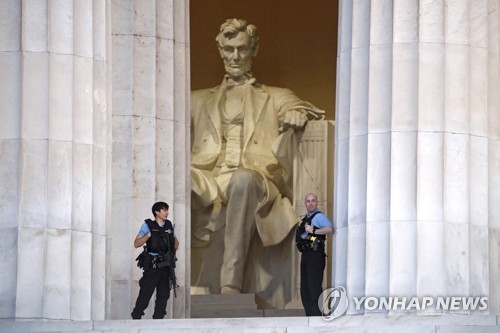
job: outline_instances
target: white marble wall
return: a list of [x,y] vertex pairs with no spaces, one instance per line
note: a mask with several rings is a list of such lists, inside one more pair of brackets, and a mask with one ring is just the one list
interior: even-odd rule
[[336,131],[336,150],[335,217],[337,229],[334,284],[346,286],[350,295],[438,296],[457,295],[489,296],[490,313],[500,312],[500,207],[500,41],[500,2],[487,0],[425,1],[408,0],[396,1],[384,0],[368,1],[340,1]]
[[[152,218],[151,207],[156,201],[166,201],[170,206],[170,217],[176,227],[176,235],[181,243],[176,272],[179,286],[177,299],[172,297],[167,306],[167,317],[189,317],[190,255],[190,212],[189,158],[190,126],[188,105],[190,88],[189,73],[189,34],[188,1],[182,0],[163,1],[139,0],[112,0],[112,13],[113,111],[112,212],[110,237],[111,261],[109,275],[109,304],[108,319],[124,319],[129,318],[137,296],[142,271],[135,266],[134,259],[142,249],[133,249],[133,241],[144,219]],[[151,318],[154,302],[153,298],[144,318]]]
[[109,1],[66,0],[36,1],[4,0],[1,5],[0,16],[0,70],[2,77],[0,84],[0,180],[2,185],[0,195],[0,251],[6,255],[0,262],[0,297],[1,301],[0,318],[38,318],[84,320],[105,318],[105,289],[106,223],[109,218],[110,126],[109,87],[107,59],[107,12]]
[[0,12],[0,70],[3,79],[0,83],[0,152],[2,156],[0,198],[0,251],[7,255],[0,262],[0,300],[0,318],[34,318],[82,320],[112,318],[128,318],[137,294],[140,271],[133,263],[138,251],[133,248],[133,240],[143,219],[150,217],[150,208],[155,201],[164,200],[170,204],[172,219],[183,248],[178,255],[178,297],[169,303],[169,316],[184,317],[189,313],[189,233],[189,111],[189,32],[188,5],[186,1],[78,0],[25,1],[4,0]]

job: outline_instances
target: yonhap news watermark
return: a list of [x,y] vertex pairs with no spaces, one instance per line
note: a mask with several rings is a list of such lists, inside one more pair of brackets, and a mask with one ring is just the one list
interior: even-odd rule
[[376,310],[399,310],[403,311],[424,310],[431,308],[437,311],[451,311],[468,310],[472,311],[476,310],[481,311],[487,310],[488,306],[488,297],[471,297],[449,296],[447,297],[364,297],[354,297],[352,298],[355,304],[355,309],[359,311],[363,305],[365,310],[371,311]]
[[318,305],[323,314],[324,320],[331,320],[339,317],[345,314],[350,303],[356,311],[362,310],[369,311],[403,311],[407,312],[414,311],[424,311],[429,310],[437,312],[472,311],[486,311],[488,308],[488,297],[484,296],[441,296],[433,297],[427,296],[421,297],[413,296],[409,297],[405,296],[376,296],[349,297],[345,288],[341,286],[338,287],[325,289],[318,300]]

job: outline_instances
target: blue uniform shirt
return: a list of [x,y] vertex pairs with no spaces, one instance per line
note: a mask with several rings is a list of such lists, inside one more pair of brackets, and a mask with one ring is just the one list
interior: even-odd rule
[[[150,229],[146,223],[143,223],[140,228],[139,233],[138,231],[138,236],[141,237],[145,236],[146,234],[150,232]],[[159,254],[154,252],[149,252],[149,254],[155,256]],[[173,228],[173,223],[172,226]]]
[[[333,228],[333,226],[332,224],[326,215],[320,212],[314,216],[311,222],[312,225],[318,229],[320,229],[328,226]],[[315,211],[306,214],[306,217],[308,217],[315,213],[315,212],[319,210],[317,208]]]
[[138,236],[141,237],[145,236],[146,234],[150,232],[150,230],[147,224],[145,223],[144,222],[141,226],[141,227],[139,231]]
[[150,232],[150,230],[147,224],[145,223],[143,223],[140,228],[138,235],[139,237],[143,237],[144,236],[148,233]]

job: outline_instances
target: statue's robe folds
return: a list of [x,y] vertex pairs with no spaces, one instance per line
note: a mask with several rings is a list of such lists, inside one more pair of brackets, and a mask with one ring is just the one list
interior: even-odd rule
[[[293,198],[293,157],[297,144],[296,133],[292,130],[280,131],[285,112],[295,110],[305,113],[309,119],[321,119],[324,113],[311,104],[300,99],[288,89],[267,86],[255,83],[246,86],[242,100],[244,113],[242,145],[240,155],[240,167],[257,171],[263,179],[264,194],[259,200],[255,213],[256,229],[264,247],[277,245],[285,239],[298,220],[291,203]],[[224,104],[226,87],[224,83],[214,88],[194,91],[191,96],[191,174],[193,195],[192,208],[192,247],[206,246],[210,242],[213,234],[225,226],[224,209],[224,196],[216,179],[220,171],[220,158],[223,148],[223,126],[221,118],[221,111]]]

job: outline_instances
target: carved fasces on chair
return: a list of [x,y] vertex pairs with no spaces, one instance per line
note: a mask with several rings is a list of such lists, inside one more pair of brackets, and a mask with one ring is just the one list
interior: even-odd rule
[[304,197],[311,192],[317,194],[318,198],[318,205],[319,209],[329,215],[333,208],[333,161],[334,151],[333,142],[334,126],[333,121],[323,120],[317,121],[309,121],[304,131],[300,137],[298,146],[294,161],[294,206],[296,213],[300,216],[306,213],[304,205]]
[[[292,300],[297,298],[296,294],[298,277],[296,251],[293,239],[294,230],[291,230],[278,245],[264,246],[257,232],[252,239],[246,264],[242,293],[255,293],[260,307],[283,308]],[[333,123],[323,120],[318,121],[309,121],[304,131],[297,133],[297,148],[295,154],[293,175],[289,175],[294,184],[292,213],[298,223],[298,216],[304,214],[304,196],[310,192],[318,193],[320,209],[330,213],[333,200],[332,196],[333,156],[333,145]],[[191,264],[192,294],[218,294],[220,286],[220,276],[224,247],[224,223],[225,215],[224,208],[216,205],[213,209],[203,209],[192,206],[192,219],[210,219],[216,230],[209,237],[199,234],[192,236]]]
[[[306,212],[304,201],[305,196],[309,193],[315,193],[318,197],[318,208],[330,218],[333,213],[333,194],[334,162],[334,122],[325,120],[309,121],[306,127],[300,138],[294,160],[294,207],[295,211],[298,216],[304,216]],[[291,252],[292,264],[292,279],[294,285],[292,293],[292,302],[287,303],[287,307],[303,307],[300,301],[300,255],[294,245]],[[332,268],[332,263],[327,261],[323,283],[324,288],[329,284]],[[327,237],[327,253],[331,253],[332,246],[331,237]]]

